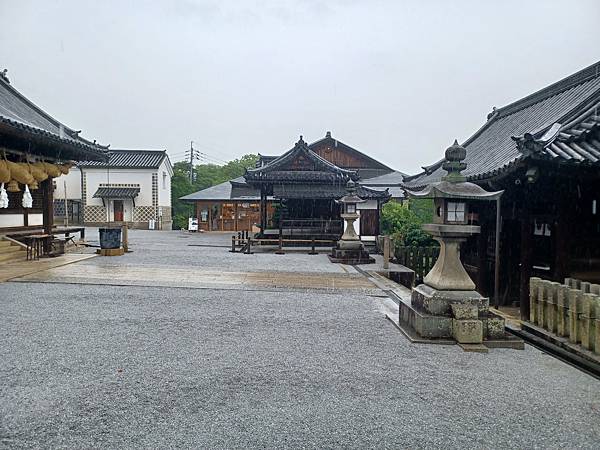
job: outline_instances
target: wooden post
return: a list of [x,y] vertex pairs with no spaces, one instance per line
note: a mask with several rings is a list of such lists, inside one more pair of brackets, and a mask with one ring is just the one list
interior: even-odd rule
[[387,270],[388,268],[389,270],[390,249],[390,238],[389,234],[384,236],[383,251],[383,268]]
[[[52,234],[53,226],[53,178],[49,177],[41,183],[42,194],[43,198],[42,212],[43,216],[43,225],[44,233],[50,235]],[[49,253],[51,249],[51,242],[49,238],[44,241],[44,253]]]
[[318,254],[318,253],[315,248],[315,240],[316,239],[312,238],[311,243],[311,251],[309,251],[308,255],[314,255]]
[[495,239],[495,260],[494,267],[495,271],[494,276],[494,299],[495,307],[498,308],[500,300],[499,297],[500,269],[500,245],[501,223],[501,198],[496,199],[496,216]]
[[[532,224],[530,216],[530,206],[524,203],[522,207],[521,232],[520,247],[521,251],[520,262],[520,312],[521,320],[527,320],[530,316],[528,296],[529,292],[529,280],[531,276],[533,258],[532,233]],[[526,190],[524,201],[526,203],[529,196],[529,190]]]
[[124,252],[128,252],[128,228],[127,224],[123,224],[125,225],[122,225],[122,245]]
[[234,202],[234,231],[238,231],[238,202]]
[[280,231],[279,235],[279,239],[278,250],[275,251],[275,254],[285,254],[285,252],[283,250],[283,237]]
[[235,235],[232,235],[231,250],[232,253],[235,253],[236,249],[236,240]]
[[247,239],[246,254],[251,254],[251,239],[249,238]]

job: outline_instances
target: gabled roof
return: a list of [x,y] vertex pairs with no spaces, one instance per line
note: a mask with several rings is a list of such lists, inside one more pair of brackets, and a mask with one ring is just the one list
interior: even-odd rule
[[361,184],[368,186],[391,186],[396,185],[400,186],[406,176],[407,175],[403,173],[398,171],[393,171],[386,174],[364,180],[361,181]]
[[0,75],[0,133],[8,135],[18,139],[25,139],[36,144],[48,146],[56,150],[53,156],[63,159],[105,159],[107,146],[102,146],[79,136],[80,131],[75,131],[55,119],[28,99],[11,85],[3,71]]
[[100,167],[121,168],[144,169],[157,169],[167,157],[166,150],[137,150],[113,149],[109,151],[109,161],[85,161],[78,164],[79,167],[91,168]]
[[354,155],[361,159],[368,161],[372,165],[367,169],[378,175],[382,173],[394,171],[391,168],[378,161],[364,153],[332,137],[331,131],[327,131],[325,137],[314,142],[309,145],[309,149],[315,149],[323,144],[328,143],[333,147],[340,148],[346,152]]
[[[518,143],[528,135],[536,137],[542,136],[556,124],[569,124],[588,111],[593,110],[600,100],[600,61],[570,76],[526,97],[494,111],[489,115],[486,123],[462,145],[467,149],[467,168],[463,173],[470,180],[474,180],[488,178],[509,169],[524,158],[531,155],[521,152],[523,145]],[[413,187],[422,186],[441,179],[444,173],[441,167],[443,159],[432,165],[423,167],[424,172],[405,178],[405,185]],[[575,160],[564,148],[563,153],[550,149],[552,157],[567,161]],[[567,138],[561,135],[556,145],[560,149],[559,141]],[[568,130],[560,130],[568,134]]]
[[[329,182],[337,180],[358,179],[357,171],[343,169],[335,165],[313,152],[301,137],[292,149],[272,161],[266,165],[252,169],[247,169],[244,175],[245,180],[250,183],[257,183],[278,181],[321,182]],[[305,167],[294,167],[294,164],[301,164]]]

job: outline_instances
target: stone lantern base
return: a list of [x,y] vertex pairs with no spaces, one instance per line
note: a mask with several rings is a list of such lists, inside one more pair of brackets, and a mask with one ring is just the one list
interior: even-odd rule
[[423,284],[413,289],[410,303],[401,301],[399,311],[399,323],[412,329],[423,339],[453,339],[462,344],[482,344],[486,339],[495,340],[504,339],[506,335],[504,327],[504,319],[491,313],[489,309],[489,299],[482,296],[476,291],[441,291],[427,285]]
[[359,248],[344,248],[345,241],[339,241],[329,256],[331,262],[351,265],[362,264],[367,264],[374,263],[375,259],[369,255],[368,251],[365,250],[361,242]]

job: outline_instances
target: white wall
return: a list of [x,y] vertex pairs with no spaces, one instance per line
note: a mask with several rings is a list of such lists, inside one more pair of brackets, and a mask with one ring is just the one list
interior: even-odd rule
[[54,199],[65,199],[65,182],[66,184],[67,199],[74,200],[81,200],[81,173],[79,169],[75,167],[72,167],[67,175],[62,175],[54,180],[56,187],[54,191]]
[[157,172],[158,176],[158,205],[160,206],[171,207],[171,178],[173,173],[169,163],[167,163],[166,157],[165,159],[159,168]]
[[152,174],[156,170],[148,169],[111,169],[108,174],[106,168],[96,169],[85,168],[84,173],[86,174],[87,190],[86,204],[91,205],[103,206],[102,199],[93,197],[100,184],[139,184],[140,188],[140,192],[135,199],[136,206],[152,206]]

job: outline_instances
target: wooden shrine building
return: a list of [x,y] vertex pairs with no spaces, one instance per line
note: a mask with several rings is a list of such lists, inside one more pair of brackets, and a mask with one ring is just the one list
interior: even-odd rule
[[[600,143],[600,63],[597,63],[507,106],[493,110],[481,128],[462,144],[467,150],[465,176],[490,191],[504,190],[500,206],[499,285],[499,304],[520,304],[523,318],[529,315],[529,277],[534,276],[561,282],[567,276],[595,282],[600,282]],[[482,226],[482,233],[468,242],[460,253],[480,292],[491,296],[494,291],[496,210],[488,205],[480,205],[473,216],[474,221]],[[442,161],[424,168],[423,173],[405,178],[405,186],[413,190],[439,180],[443,174]]]
[[[107,159],[107,148],[82,138],[79,133],[59,122],[29,100],[11,85],[4,71],[0,76],[0,183],[4,183],[7,200],[0,208],[0,235],[16,236],[34,232],[53,234],[53,195],[55,178],[68,172],[72,161],[85,160],[94,160],[101,161]],[[31,193],[32,204],[27,205],[23,198],[27,190]]]
[[337,238],[343,232],[339,206],[335,201],[345,195],[347,181],[352,180],[359,184],[358,194],[366,201],[360,205],[360,219],[356,221],[357,231],[365,240],[374,239],[379,233],[379,217],[381,206],[392,197],[400,199],[403,195],[401,184],[404,175],[334,138],[328,131],[325,137],[309,145],[301,138],[292,149],[277,157],[261,155],[255,168],[249,168],[243,176],[183,197],[182,200],[194,202],[200,228],[209,231],[237,231],[246,230],[258,232],[260,236],[279,234],[297,236]]

